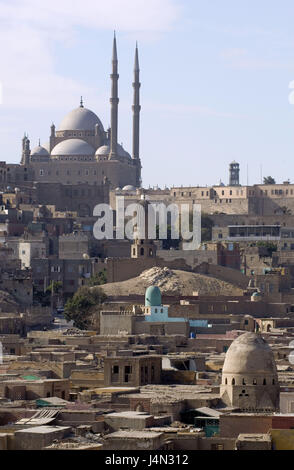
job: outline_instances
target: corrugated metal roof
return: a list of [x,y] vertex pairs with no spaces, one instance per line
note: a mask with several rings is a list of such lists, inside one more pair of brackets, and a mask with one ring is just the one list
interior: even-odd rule
[[59,412],[59,410],[45,409],[41,409],[43,410],[38,411],[30,418],[23,418],[15,423],[17,425],[28,425],[26,424],[39,426],[40,425],[48,424],[56,419],[57,415]]

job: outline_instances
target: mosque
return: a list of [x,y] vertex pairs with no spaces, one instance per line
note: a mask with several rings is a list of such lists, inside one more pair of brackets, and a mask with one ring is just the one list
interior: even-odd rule
[[227,352],[222,372],[222,383],[220,389],[220,396],[223,402],[228,406],[236,408],[246,412],[273,412],[279,410],[279,388],[278,375],[273,352],[267,342],[259,334],[248,332],[234,340]]
[[141,164],[139,154],[140,113],[140,77],[138,49],[136,45],[134,71],[134,99],[132,108],[133,112],[133,147],[131,156],[118,142],[118,107],[119,103],[118,90],[118,62],[116,38],[114,35],[113,46],[111,82],[112,82],[110,102],[111,106],[111,129],[105,130],[101,121],[95,113],[85,107],[82,98],[79,107],[68,113],[57,128],[52,124],[48,143],[42,144],[31,150],[29,138],[25,135],[22,142],[22,149],[21,166],[28,176],[28,180],[41,183],[60,183],[64,185],[102,185],[108,183],[109,188],[134,189],[141,186]]

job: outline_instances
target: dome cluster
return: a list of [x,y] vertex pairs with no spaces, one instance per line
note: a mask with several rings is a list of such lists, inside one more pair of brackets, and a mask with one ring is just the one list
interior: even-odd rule
[[[96,114],[90,110],[85,108],[81,105],[80,107],[73,110],[64,117],[57,131],[57,137],[63,139],[53,147],[51,153],[51,157],[68,157],[73,156],[88,157],[92,157],[99,161],[109,160],[110,156],[110,143],[100,120]],[[39,144],[31,153],[33,159],[38,158],[42,159],[46,158],[50,159],[49,144],[42,146]],[[123,159],[131,159],[130,154],[123,149],[122,145],[117,144],[117,153],[116,158]],[[99,136],[100,145],[95,144],[95,136]]]

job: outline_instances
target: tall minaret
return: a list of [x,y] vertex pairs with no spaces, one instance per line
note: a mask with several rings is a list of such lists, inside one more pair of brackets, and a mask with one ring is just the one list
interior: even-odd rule
[[118,62],[117,53],[116,36],[114,32],[113,48],[112,65],[112,72],[111,76],[112,84],[111,96],[110,100],[111,106],[111,145],[109,158],[115,158],[117,154],[118,127],[118,105],[119,101],[118,94],[118,81],[119,77],[118,72]]
[[139,149],[140,127],[140,113],[141,109],[140,102],[140,89],[141,85],[140,80],[140,71],[139,66],[138,47],[136,43],[135,59],[134,70],[134,81],[133,85],[134,91],[134,97],[132,109],[133,111],[133,149],[132,154],[133,152],[132,159],[139,159]]

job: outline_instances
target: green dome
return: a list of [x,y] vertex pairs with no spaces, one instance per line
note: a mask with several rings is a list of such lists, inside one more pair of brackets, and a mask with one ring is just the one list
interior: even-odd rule
[[252,296],[255,297],[261,297],[261,293],[259,292],[254,292]]
[[160,289],[156,286],[149,286],[151,287],[147,288],[145,295],[145,305],[146,307],[161,306],[161,293]]

